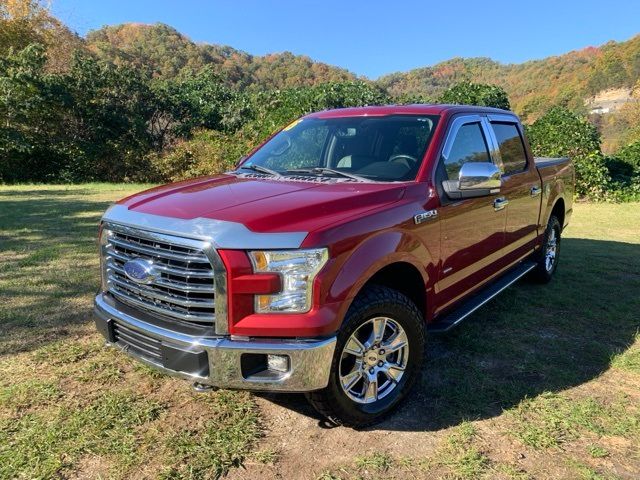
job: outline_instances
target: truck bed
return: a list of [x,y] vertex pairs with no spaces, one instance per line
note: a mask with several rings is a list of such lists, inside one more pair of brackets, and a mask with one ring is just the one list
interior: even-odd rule
[[564,164],[570,162],[570,159],[567,157],[535,157],[534,160],[537,168],[540,169]]
[[570,158],[566,157],[536,157],[534,159],[535,165],[540,175],[544,194],[542,198],[540,217],[542,226],[549,216],[555,198],[563,197],[565,215],[560,219],[564,227],[568,222],[572,213],[572,206],[574,193],[575,179],[574,165]]

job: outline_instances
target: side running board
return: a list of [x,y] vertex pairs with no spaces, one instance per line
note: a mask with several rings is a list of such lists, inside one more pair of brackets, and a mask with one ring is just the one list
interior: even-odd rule
[[432,324],[428,325],[427,330],[430,333],[434,333],[438,334],[447,332],[454,328],[475,311],[521,278],[536,267],[536,263],[529,261],[521,263],[473,295],[454,310]]

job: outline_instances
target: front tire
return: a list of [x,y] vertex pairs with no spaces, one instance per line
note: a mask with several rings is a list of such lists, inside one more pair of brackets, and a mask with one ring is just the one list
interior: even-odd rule
[[379,421],[396,407],[407,395],[421,371],[425,345],[425,332],[423,318],[415,304],[400,292],[386,287],[376,285],[368,287],[356,297],[348,312],[338,337],[328,386],[321,390],[308,393],[307,398],[316,410],[333,423],[351,427],[364,427]]
[[562,227],[557,217],[553,214],[549,219],[545,232],[543,245],[540,251],[536,256],[535,260],[537,264],[535,269],[532,272],[532,278],[540,283],[548,283],[551,279],[557,268],[560,250]]

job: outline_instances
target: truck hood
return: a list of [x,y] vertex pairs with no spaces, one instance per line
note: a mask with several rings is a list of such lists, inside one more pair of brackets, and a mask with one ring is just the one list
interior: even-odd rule
[[254,232],[267,233],[290,232],[309,232],[332,224],[336,224],[369,211],[398,201],[403,197],[405,189],[404,184],[386,183],[326,182],[299,181],[255,175],[240,176],[225,174],[161,186],[126,198],[117,203],[137,212],[182,219],[206,218],[241,223]]

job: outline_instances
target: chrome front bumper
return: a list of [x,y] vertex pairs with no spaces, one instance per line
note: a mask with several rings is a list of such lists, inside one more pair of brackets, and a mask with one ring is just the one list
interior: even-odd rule
[[[100,293],[95,297],[95,319],[98,330],[105,336],[107,343],[118,347],[138,360],[167,374],[214,387],[251,390],[301,392],[317,390],[327,386],[336,341],[336,337],[308,340],[286,339],[264,339],[254,338],[243,340],[212,336],[200,336],[179,332],[145,321],[133,311],[124,312],[110,296]],[[289,356],[289,372],[266,375],[253,374],[247,370],[245,358],[252,356],[257,357],[268,354]],[[120,332],[120,339],[113,332],[115,328]],[[142,354],[144,350],[152,351],[150,355]],[[135,345],[141,345],[141,350],[136,350]],[[127,337],[132,341],[127,343]]]

